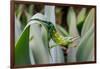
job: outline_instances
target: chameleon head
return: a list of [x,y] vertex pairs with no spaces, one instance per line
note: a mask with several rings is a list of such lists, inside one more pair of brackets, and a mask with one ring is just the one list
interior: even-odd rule
[[65,37],[65,39],[67,42],[69,44],[78,39],[80,37],[78,36],[74,37]]
[[70,44],[72,42],[72,38],[74,37],[65,37],[65,38]]

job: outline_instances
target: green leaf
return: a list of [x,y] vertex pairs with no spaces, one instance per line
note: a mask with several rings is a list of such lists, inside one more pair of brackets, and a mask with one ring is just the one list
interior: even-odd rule
[[24,7],[24,5],[20,4],[21,5],[17,5],[15,6],[16,10],[15,12],[16,16],[16,18],[17,16],[19,20],[20,18],[20,17],[23,11]]
[[92,8],[89,13],[85,20],[85,22],[84,22],[81,34],[81,36],[85,36],[83,35],[87,32],[94,22],[94,15],[95,17],[94,13],[94,11],[95,13],[94,8]]
[[69,28],[69,34],[74,37],[79,36],[76,25],[77,20],[76,22],[76,14],[73,8],[74,7],[70,7],[68,12],[67,19],[68,24]]
[[22,31],[27,24],[27,18],[25,12],[23,12],[20,17],[21,25],[21,26]]
[[79,48],[78,49],[76,59],[77,57],[77,61],[88,61],[89,59],[88,60],[89,56],[92,56],[90,55],[94,47],[94,36],[93,29],[94,31],[93,25],[90,30],[83,36],[85,37],[82,37],[79,44]]
[[34,5],[32,3],[28,8],[27,10],[30,15],[33,15],[34,9]]
[[62,27],[60,25],[56,25],[57,31],[64,36],[68,36],[69,35],[67,31]]
[[28,28],[25,28],[20,37],[15,46],[15,64],[18,65],[30,64],[29,51],[29,31],[30,27],[26,27]]
[[81,35],[81,32],[83,25],[86,15],[86,8],[82,8],[77,17],[77,26],[79,34]]
[[93,57],[93,51],[92,53],[94,46],[94,9],[92,8],[89,13],[85,20],[82,30],[80,42],[78,46],[79,46],[77,53],[77,57],[76,55],[77,61],[92,61],[93,59],[89,59],[91,55],[92,57],[91,58]]
[[[64,61],[64,56],[62,50],[59,46],[57,46],[51,49],[50,50],[50,51],[52,58],[50,58],[50,63],[63,63]],[[51,6],[45,5],[44,11],[46,12],[44,13],[46,18],[48,19],[46,20],[52,22],[55,27],[56,27],[55,18],[55,6]],[[49,45],[51,46],[55,44],[56,43],[52,40],[50,40]]]
[[47,36],[47,32],[46,27],[42,21],[40,20],[46,21],[46,20],[43,14],[39,13],[38,13],[34,15],[33,15],[29,22],[27,26],[31,25],[30,26],[30,36],[33,36],[34,37],[33,40],[31,40],[29,44],[30,46],[31,51],[32,49],[32,53],[34,57],[36,65],[37,64],[48,64],[49,63],[49,59],[50,55],[48,45],[48,41],[46,41],[48,37]]
[[[72,6],[71,8],[70,6],[67,17],[67,21],[69,28],[69,35],[72,37],[77,37],[75,36],[79,37],[78,31],[76,25],[77,27],[76,23],[77,25],[76,21],[77,23],[76,18],[76,14]],[[68,50],[67,61],[70,62],[75,62],[76,61],[76,57],[77,47],[73,48],[69,48]],[[79,39],[76,40],[71,44],[68,46],[71,47],[75,46],[79,43]]]
[[15,44],[16,42],[19,38],[20,35],[22,31],[21,30],[21,23],[17,17],[15,15]]
[[[41,32],[47,33],[46,30],[45,25],[41,22],[37,20],[34,20],[35,19],[34,18],[38,18],[44,20],[45,19],[43,15],[39,13],[38,13],[31,18],[31,19],[34,19],[33,20],[29,22],[24,29],[24,30],[21,36],[16,45],[15,52],[16,64],[28,64],[32,63],[33,65],[33,63],[42,64],[40,63],[45,64],[49,63],[49,58],[50,54],[49,53],[49,49],[47,45],[45,44],[44,43],[42,39]],[[29,36],[32,36],[33,36],[33,37],[29,43]],[[41,28],[42,31],[40,31]],[[28,54],[30,53],[31,55]],[[29,61],[32,60],[31,62]],[[30,48],[30,52],[29,51]],[[35,62],[34,60],[35,58]],[[43,26],[40,26],[41,25]],[[30,35],[29,34],[30,32]],[[18,54],[19,53],[21,54]]]
[[50,46],[50,49],[55,48],[53,47],[59,46],[57,44],[55,45]]
[[77,17],[77,24],[79,24],[83,22],[85,18],[86,12],[86,8],[82,8],[82,9],[79,13]]

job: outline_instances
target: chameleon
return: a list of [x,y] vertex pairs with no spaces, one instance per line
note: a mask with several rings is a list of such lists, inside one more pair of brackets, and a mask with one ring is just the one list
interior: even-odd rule
[[73,37],[67,36],[66,37],[61,35],[59,32],[58,33],[54,25],[53,26],[53,22],[52,24],[51,22],[38,19],[32,19],[29,21],[37,20],[35,21],[39,21],[44,24],[45,24],[46,27],[48,32],[48,37],[49,35],[48,40],[52,39],[56,44],[57,44],[64,47],[69,45],[70,44],[75,40],[77,39],[77,37]]

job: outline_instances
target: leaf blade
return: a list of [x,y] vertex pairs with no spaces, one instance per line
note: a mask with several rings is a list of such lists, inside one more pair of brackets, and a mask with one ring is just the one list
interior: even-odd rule
[[84,22],[81,34],[81,36],[85,36],[84,35],[89,29],[92,25],[94,21],[94,11],[95,13],[94,8],[92,8],[89,13],[85,20],[85,22]]
[[28,43],[29,39],[29,27],[25,29],[22,33],[20,37],[15,46],[15,64],[18,65],[26,64],[30,64],[29,51],[29,41]]
[[[69,35],[72,37],[77,37],[75,36],[79,37],[78,31],[76,26],[77,22],[76,24],[77,20],[76,22],[76,14],[73,7],[70,7],[68,12],[67,19],[68,24],[69,28]],[[76,62],[76,54],[78,46],[74,48],[68,48],[68,52],[66,53],[68,53],[67,60],[69,62]],[[70,45],[68,46],[71,47],[72,47],[77,45],[79,41],[79,39],[78,39],[75,41]]]

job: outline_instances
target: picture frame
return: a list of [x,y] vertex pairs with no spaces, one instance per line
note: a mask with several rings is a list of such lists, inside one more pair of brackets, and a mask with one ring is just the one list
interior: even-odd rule
[[[11,25],[10,30],[10,40],[11,48],[10,46],[11,50],[10,53],[11,57],[10,58],[11,62],[10,60],[11,63],[10,64],[11,66],[9,67],[14,68],[21,68],[36,67],[51,66],[55,66],[66,65],[70,65],[83,64],[87,64],[96,63],[96,6],[94,5],[88,5],[74,4],[68,4],[56,3],[42,2],[28,1],[11,1],[10,4],[11,2],[10,6],[11,4],[10,9],[10,14],[11,18],[10,22],[11,20],[10,27]],[[15,25],[16,27],[15,22],[15,17],[16,13],[15,15],[16,9],[15,5],[19,5],[20,4],[28,5],[33,4],[34,5],[35,4],[36,5],[35,8],[39,9],[40,11],[41,5],[43,6],[46,5],[53,6],[57,6],[58,10],[60,7],[60,9],[65,8],[64,10],[62,11],[67,11],[65,9],[67,9],[65,7],[69,8],[70,7],[74,7],[74,9],[80,9],[79,10],[81,9],[79,8],[85,8],[83,7],[88,8],[88,13],[92,7],[93,9],[94,7],[94,12],[95,10],[94,15],[94,30],[93,28],[94,32],[93,30],[94,39],[93,37],[94,41],[93,40],[94,43],[93,48],[94,46],[93,50],[94,48],[93,53],[94,57],[92,58],[95,60],[91,61],[85,61],[75,62],[71,62],[65,63],[67,62],[63,63],[53,63],[47,64],[49,63],[45,64],[46,63],[42,64],[26,64],[18,65],[14,63],[16,63],[15,60],[15,54],[16,56],[15,51],[15,41],[16,43],[15,38]],[[64,23],[65,23],[67,22],[65,21],[67,20],[63,19]],[[77,10],[76,11],[76,15],[78,15],[78,14]],[[40,8],[37,8],[37,7],[39,4],[40,6],[39,7]],[[60,24],[60,22],[58,18],[58,23]],[[37,11],[33,14],[37,13],[38,10],[35,10]],[[43,9],[41,12],[42,13],[44,13]],[[66,12],[63,12],[64,15],[61,16],[64,16],[65,14],[64,13]],[[55,18],[57,17],[59,16],[55,16]],[[55,21],[56,23],[57,21],[57,20]],[[66,24],[62,25],[64,26]],[[58,11],[59,13],[59,10]],[[56,12],[55,13],[56,15]]]

